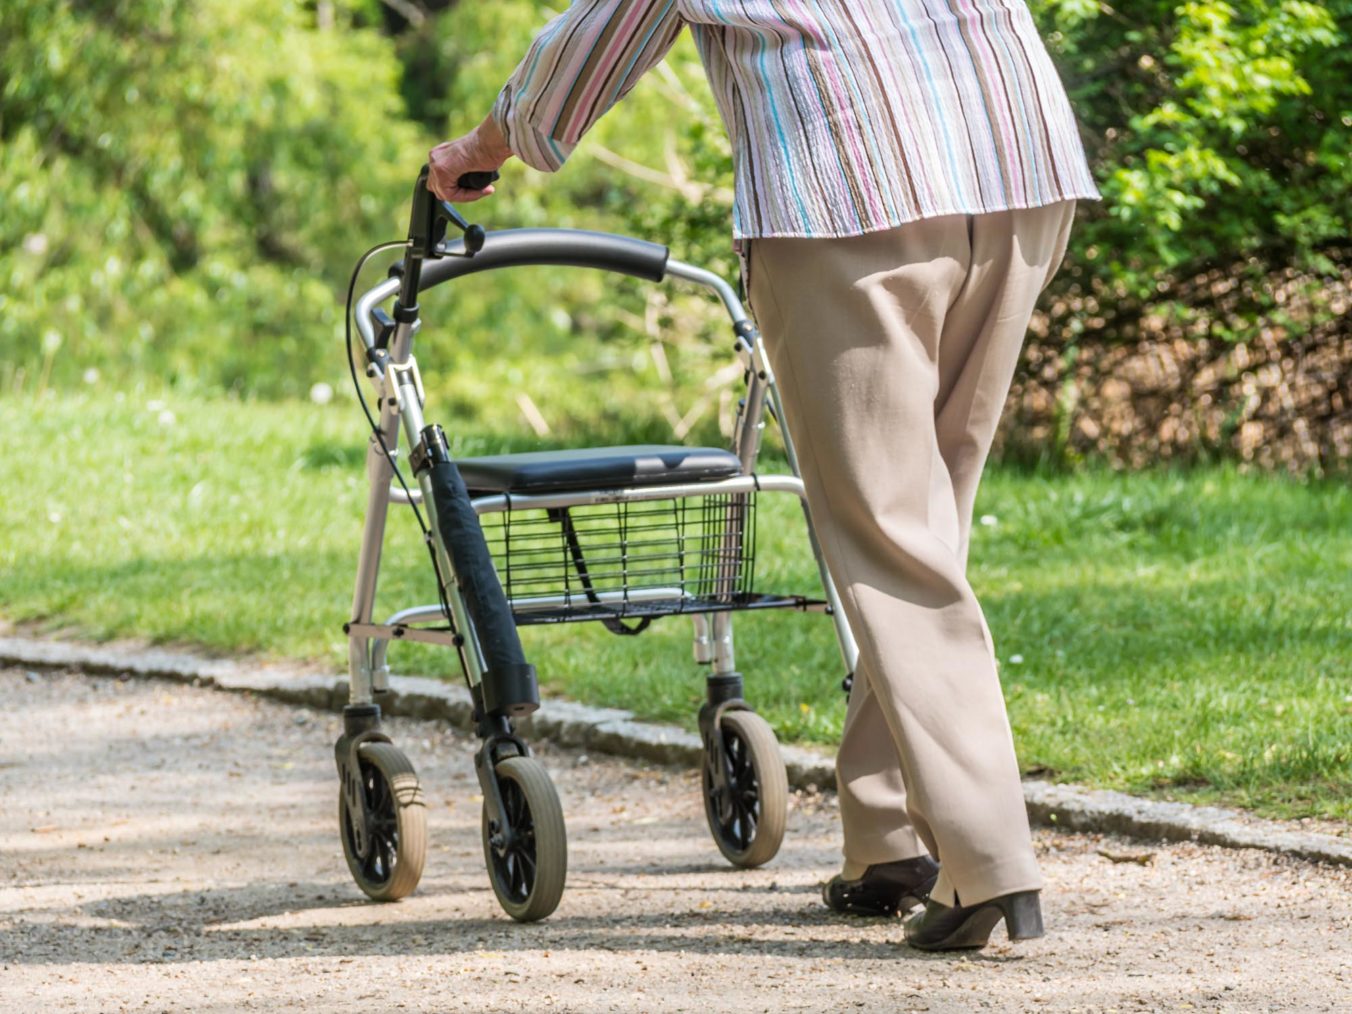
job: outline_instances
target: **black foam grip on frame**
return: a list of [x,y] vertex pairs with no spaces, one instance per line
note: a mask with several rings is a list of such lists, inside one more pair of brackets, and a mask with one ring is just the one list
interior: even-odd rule
[[430,476],[437,526],[451,561],[485,661],[482,692],[487,713],[518,717],[530,714],[539,708],[539,691],[534,667],[526,661],[516,625],[486,544],[483,532],[463,480],[452,460],[435,460],[431,467]]
[[481,250],[469,257],[455,255],[464,253],[463,240],[446,244],[448,256],[427,262],[422,268],[419,289],[423,291],[449,280],[471,274],[501,268],[534,265],[582,267],[625,274],[656,282],[665,277],[669,251],[666,246],[626,236],[572,229],[514,229],[488,232]]

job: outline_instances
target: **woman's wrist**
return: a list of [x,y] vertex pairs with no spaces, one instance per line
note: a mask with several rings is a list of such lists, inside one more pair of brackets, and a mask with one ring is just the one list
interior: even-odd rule
[[490,114],[473,130],[475,153],[496,169],[508,160],[514,154],[495,119]]

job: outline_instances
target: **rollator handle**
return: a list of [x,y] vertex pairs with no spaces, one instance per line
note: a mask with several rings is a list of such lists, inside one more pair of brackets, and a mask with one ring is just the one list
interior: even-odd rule
[[[429,167],[424,165],[419,175],[413,198],[413,209],[410,223],[409,240],[414,255],[430,258],[446,256],[445,237],[447,223],[454,225],[464,236],[464,253],[458,256],[472,256],[482,249],[486,234],[481,226],[471,224],[449,203],[435,197],[428,188]],[[482,189],[491,183],[489,176],[497,178],[497,173],[465,173],[458,182],[465,187],[465,181],[482,183],[482,185],[465,189]]]
[[481,190],[485,189],[500,178],[500,174],[497,170],[468,172],[461,175],[457,181],[458,187],[468,190]]
[[[435,261],[448,256],[471,258],[483,248],[486,236],[482,227],[470,224],[452,205],[435,197],[427,187],[430,166],[424,163],[414,188],[410,218],[407,253],[403,262],[403,281],[394,314],[396,322],[411,322],[417,318],[417,300],[424,261]],[[463,235],[463,250],[453,254],[448,251],[445,238],[447,223],[454,225]]]

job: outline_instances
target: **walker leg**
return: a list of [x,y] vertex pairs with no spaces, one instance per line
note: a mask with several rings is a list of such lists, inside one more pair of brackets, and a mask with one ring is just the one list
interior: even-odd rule
[[735,670],[730,612],[713,613],[711,638],[708,622],[696,622],[696,653],[711,655],[712,670],[706,678],[707,698],[697,717],[704,746],[702,785],[708,827],[720,851],[735,867],[752,868],[765,864],[777,854],[783,839],[787,818],[788,789],[786,772],[773,729],[745,702],[742,675]]

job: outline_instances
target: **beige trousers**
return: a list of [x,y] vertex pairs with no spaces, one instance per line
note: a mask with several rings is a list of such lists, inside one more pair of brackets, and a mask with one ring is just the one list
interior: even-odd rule
[[1042,887],[989,631],[965,572],[975,493],[1036,301],[1062,260],[1074,211],[1074,201],[1035,209],[924,220],[887,231],[840,239],[757,239],[750,243],[747,268],[750,296],[785,403],[788,428],[798,449],[811,516],[861,652],[836,763],[846,859],[869,865],[931,853],[943,864],[934,898],[944,904],[973,904],[1010,892]]

